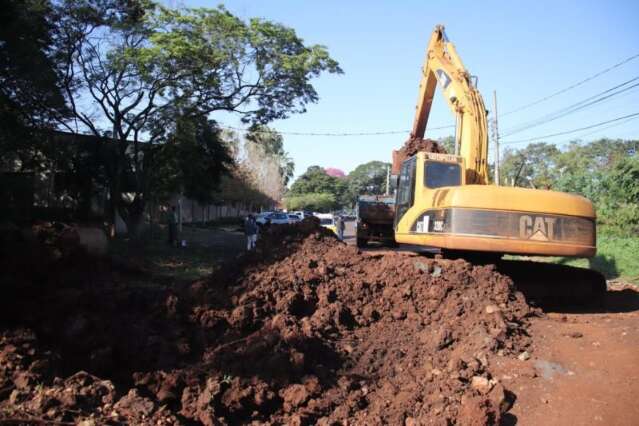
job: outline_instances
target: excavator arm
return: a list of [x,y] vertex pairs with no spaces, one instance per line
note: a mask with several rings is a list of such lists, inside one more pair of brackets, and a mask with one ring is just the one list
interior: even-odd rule
[[466,184],[488,184],[487,156],[488,150],[487,123],[487,114],[482,97],[468,72],[465,68],[452,43],[448,41],[443,26],[438,25],[432,34],[427,50],[420,85],[415,117],[411,134],[411,139],[422,139],[426,129],[437,83],[438,81],[448,105],[456,118],[456,154],[464,158],[466,170]]

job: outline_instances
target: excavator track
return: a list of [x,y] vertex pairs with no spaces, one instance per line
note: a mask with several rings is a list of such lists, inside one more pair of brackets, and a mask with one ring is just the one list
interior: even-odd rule
[[597,308],[603,305],[607,289],[606,278],[600,273],[593,270],[565,265],[544,262],[525,260],[509,260],[501,259],[501,254],[497,253],[450,250],[441,250],[442,256],[448,259],[457,259],[461,258],[476,265],[494,264],[499,272],[511,278],[517,289],[524,294],[529,303],[541,307],[545,310]]

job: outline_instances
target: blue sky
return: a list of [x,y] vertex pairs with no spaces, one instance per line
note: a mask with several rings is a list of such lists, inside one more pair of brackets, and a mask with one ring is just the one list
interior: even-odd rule
[[[594,74],[639,52],[639,1],[430,1],[361,1],[229,0],[223,3],[230,11],[242,18],[261,17],[293,27],[306,43],[325,45],[344,70],[345,75],[324,75],[313,82],[321,100],[309,106],[307,113],[276,122],[271,125],[281,132],[364,132],[406,130],[411,129],[421,67],[427,42],[435,25],[441,23],[470,72],[479,77],[479,87],[488,108],[492,110],[492,91],[497,90],[500,114],[537,100]],[[373,160],[390,161],[391,151],[400,147],[408,135],[332,137],[285,135],[285,147],[296,162],[296,175],[303,173],[308,166],[336,167],[348,172],[359,164]],[[500,118],[501,133],[639,76],[639,57],[585,84],[533,107]],[[639,86],[597,105],[543,125],[502,139],[520,140],[583,127],[639,111]],[[586,140],[602,137],[639,138],[639,118],[612,127],[580,132],[573,135],[545,139],[558,144],[582,137]],[[454,125],[454,118],[437,92],[429,126]],[[184,5],[215,7],[218,1],[185,0]],[[447,130],[431,131],[426,136],[435,138],[451,134]],[[217,117],[229,125],[239,124],[230,117]]]

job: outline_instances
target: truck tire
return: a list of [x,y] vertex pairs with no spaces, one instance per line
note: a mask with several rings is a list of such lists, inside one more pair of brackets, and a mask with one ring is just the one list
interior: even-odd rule
[[368,240],[364,238],[357,238],[356,242],[357,246],[358,247],[363,248],[367,246]]

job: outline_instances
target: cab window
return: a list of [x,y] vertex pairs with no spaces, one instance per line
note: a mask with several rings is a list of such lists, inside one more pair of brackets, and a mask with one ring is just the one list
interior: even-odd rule
[[424,182],[426,187],[431,188],[437,188],[449,186],[457,186],[461,185],[461,166],[456,163],[451,163],[435,161],[426,161],[425,166]]
[[396,197],[395,227],[397,225],[402,217],[414,203],[415,182],[416,166],[416,158],[412,157],[404,162],[401,167]]

